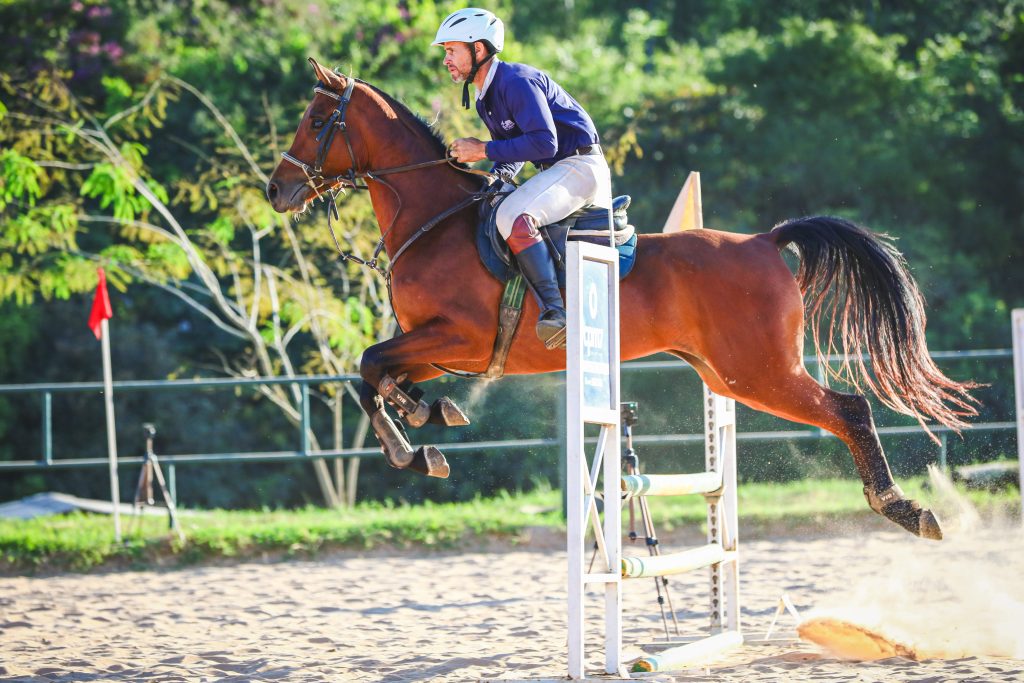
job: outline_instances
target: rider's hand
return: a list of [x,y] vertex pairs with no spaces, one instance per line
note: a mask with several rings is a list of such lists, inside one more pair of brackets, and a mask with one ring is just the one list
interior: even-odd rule
[[461,163],[470,163],[486,159],[486,144],[480,140],[475,138],[462,138],[454,140],[450,147],[450,156]]

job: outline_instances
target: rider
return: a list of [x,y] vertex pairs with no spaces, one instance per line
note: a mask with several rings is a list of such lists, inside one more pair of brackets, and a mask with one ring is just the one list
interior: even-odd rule
[[537,228],[559,221],[584,206],[611,207],[610,173],[593,122],[582,106],[547,74],[529,65],[500,61],[496,56],[504,46],[504,27],[502,21],[486,9],[468,8],[451,13],[442,23],[432,44],[445,47],[444,63],[455,83],[464,83],[463,106],[469,109],[469,82],[476,88],[476,109],[493,138],[487,143],[475,138],[460,138],[451,143],[451,156],[466,164],[486,159],[495,162],[491,172],[510,182],[526,162],[531,162],[541,171],[514,190],[499,206],[496,217],[497,228],[507,242],[542,309],[536,333],[548,349],[564,345],[566,316],[558,285],[554,261]]

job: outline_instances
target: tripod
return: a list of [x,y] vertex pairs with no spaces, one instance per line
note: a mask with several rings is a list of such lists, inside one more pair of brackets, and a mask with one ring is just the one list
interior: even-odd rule
[[[647,500],[645,496],[635,498],[631,496],[628,501],[629,509],[629,532],[628,537],[631,543],[636,543],[638,536],[636,531],[634,505],[638,503],[645,536],[645,544],[651,556],[660,556],[660,548]],[[633,447],[633,428],[639,421],[637,402],[621,403],[621,417],[622,431],[626,441],[626,449],[622,458],[624,473],[632,475],[639,474],[639,459]],[[676,637],[680,635],[678,622],[669,591],[667,576],[655,576],[654,581],[666,639],[670,638],[669,627],[666,609],[671,618]]]
[[156,455],[153,447],[153,443],[156,432],[155,426],[151,423],[143,423],[143,429],[146,439],[146,447],[144,457],[135,492],[133,505],[135,517],[135,529],[139,529],[143,505],[155,505],[153,486],[154,477],[159,486],[168,511],[170,528],[175,532],[180,542],[184,542],[185,538],[177,517],[176,505],[169,493]]
[[[660,556],[660,548],[647,500],[645,496],[634,497],[630,495],[628,499],[629,513],[629,529],[628,538],[630,542],[635,544],[638,539],[635,516],[635,504],[639,506],[640,515],[644,530],[645,544],[651,556]],[[620,403],[622,435],[626,440],[626,449],[621,457],[624,474],[632,475],[639,474],[639,458],[633,447],[633,428],[639,421],[637,401]],[[666,639],[670,639],[669,616],[676,636],[680,636],[679,626],[669,590],[667,576],[654,576],[654,581]],[[591,570],[597,553],[597,546],[595,542],[594,553],[591,558]]]

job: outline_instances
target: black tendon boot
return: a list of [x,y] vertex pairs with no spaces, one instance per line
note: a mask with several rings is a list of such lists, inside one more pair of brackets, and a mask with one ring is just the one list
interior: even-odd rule
[[554,262],[546,244],[542,242],[538,242],[519,252],[516,256],[520,269],[530,286],[539,305],[541,312],[536,328],[537,334],[547,349],[564,348],[566,341],[566,314],[558,284]]

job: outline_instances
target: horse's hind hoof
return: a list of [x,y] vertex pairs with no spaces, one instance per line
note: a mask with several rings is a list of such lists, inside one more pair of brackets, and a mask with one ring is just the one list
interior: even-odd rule
[[919,504],[911,500],[900,500],[884,507],[882,513],[886,518],[898,524],[916,536],[932,540],[942,540],[943,536],[941,528],[936,517],[930,510],[921,508]]
[[943,533],[936,517],[930,510],[924,509],[920,511],[919,520],[919,531],[918,535],[923,538],[934,540],[942,540]]
[[935,516],[930,510],[922,508],[916,501],[904,498],[902,491],[896,484],[882,492],[874,492],[870,486],[865,487],[864,492],[869,504],[872,509],[905,529],[916,536],[932,540],[942,540],[943,536],[940,524]]
[[432,477],[443,478],[448,478],[450,469],[445,457],[440,450],[433,446],[422,446],[416,449],[411,462],[407,468]]
[[437,424],[450,427],[463,426],[470,424],[469,418],[457,405],[454,401],[447,397],[442,397],[433,402],[430,408],[430,423]]

